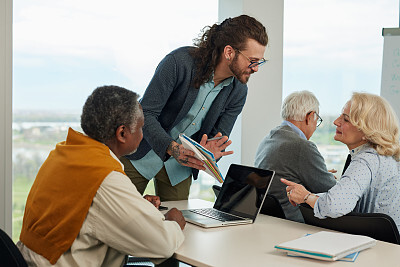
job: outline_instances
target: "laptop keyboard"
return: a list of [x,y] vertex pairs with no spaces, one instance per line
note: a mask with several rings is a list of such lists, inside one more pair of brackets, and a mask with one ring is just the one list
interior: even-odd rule
[[193,209],[189,211],[198,214],[214,219],[221,221],[234,221],[243,219],[243,218],[218,211],[218,210],[210,208],[206,208],[202,209]]

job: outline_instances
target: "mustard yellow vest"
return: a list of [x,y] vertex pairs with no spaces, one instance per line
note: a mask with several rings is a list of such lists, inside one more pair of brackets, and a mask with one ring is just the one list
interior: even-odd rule
[[51,152],[39,171],[28,196],[26,204],[20,240],[29,248],[49,260],[51,264],[55,264],[61,255],[69,249],[79,233],[98,188],[109,173],[113,171],[124,173],[120,163],[111,156],[109,147],[70,128],[66,141],[57,144],[55,149]]

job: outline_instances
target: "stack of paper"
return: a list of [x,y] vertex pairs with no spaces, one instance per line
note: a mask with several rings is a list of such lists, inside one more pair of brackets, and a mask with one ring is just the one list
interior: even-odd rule
[[284,251],[291,255],[296,255],[306,257],[314,258],[322,260],[333,261],[340,259],[348,255],[371,247],[376,244],[376,240],[366,236],[321,231],[317,233],[299,238],[291,241],[285,242],[274,247]]
[[212,176],[218,181],[222,184],[224,180],[221,173],[219,169],[213,153],[209,151],[198,143],[187,136],[185,134],[181,133],[179,137],[184,148],[193,151],[195,154],[196,158],[204,162],[204,165],[206,169],[205,171]]

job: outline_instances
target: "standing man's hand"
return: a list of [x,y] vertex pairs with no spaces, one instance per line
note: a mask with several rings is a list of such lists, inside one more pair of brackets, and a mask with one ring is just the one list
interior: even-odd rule
[[173,141],[172,141],[167,150],[167,153],[175,158],[179,164],[200,170],[205,170],[204,163],[200,160],[196,158],[194,152],[191,151],[184,148],[182,144],[178,144],[177,142]]
[[185,228],[186,222],[183,216],[181,211],[175,208],[172,208],[164,215],[166,219],[166,220],[175,221],[178,223],[182,230]]
[[208,138],[206,134],[203,134],[200,144],[201,145],[211,152],[212,152],[216,160],[222,157],[223,156],[229,155],[235,153],[232,151],[224,151],[232,142],[227,136],[223,136],[219,131],[212,139],[216,139],[208,141]]

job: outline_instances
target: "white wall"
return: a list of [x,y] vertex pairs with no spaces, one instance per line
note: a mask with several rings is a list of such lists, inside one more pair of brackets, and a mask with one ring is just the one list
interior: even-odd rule
[[[269,43],[264,57],[270,61],[258,69],[258,73],[253,74],[248,83],[249,90],[247,100],[243,111],[241,117],[235,126],[234,131],[241,131],[241,137],[240,160],[243,165],[253,165],[255,155],[258,145],[264,136],[281,122],[280,113],[282,98],[283,47],[283,13],[284,1],[280,0],[219,0],[219,22],[228,17],[246,14],[254,17],[258,20],[266,27],[269,38]],[[232,133],[233,138],[240,134]],[[242,126],[238,129],[238,125]]]
[[12,225],[12,151],[12,94],[12,0],[2,0],[0,3],[0,71],[0,132],[0,228],[6,231],[11,237]]

